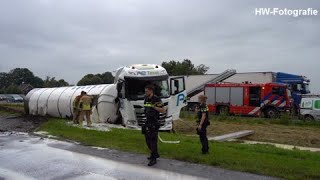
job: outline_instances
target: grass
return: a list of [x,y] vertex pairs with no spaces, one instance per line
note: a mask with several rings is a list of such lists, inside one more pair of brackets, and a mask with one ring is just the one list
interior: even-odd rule
[[[208,136],[214,136],[245,130],[253,130],[255,134],[242,138],[245,140],[268,142],[274,143],[287,144],[297,146],[302,146],[320,148],[320,122],[306,122],[298,120],[293,120],[288,116],[284,116],[278,119],[257,118],[253,117],[229,116],[223,114],[218,116],[210,114],[210,120],[211,124],[208,128]],[[183,112],[182,115],[181,121],[176,121],[174,124],[175,131],[179,133],[184,134],[194,135],[194,130],[196,125],[195,121],[194,112]]]
[[[270,124],[274,124],[292,126],[319,127],[320,129],[320,121],[307,122],[305,121],[299,120],[295,117],[291,117],[289,114],[283,113],[280,118],[274,119],[265,118],[251,117],[238,116],[234,115],[231,116],[226,114],[227,113],[223,113],[219,115],[209,114],[209,117],[210,121],[215,121],[226,122],[244,124],[263,124],[267,125]],[[197,117],[196,117],[194,112],[188,111],[181,111],[180,119],[186,120],[195,121]]]
[[24,104],[22,103],[1,103],[0,106],[0,110],[8,112],[11,112],[23,114],[25,113],[24,106]]
[[17,116],[22,114],[18,113],[7,111],[0,110],[0,117],[3,116]]
[[[295,150],[293,151],[281,149],[268,145],[249,145],[233,143],[224,143],[210,142],[210,155],[200,155],[200,144],[197,137],[191,137],[180,134],[172,134],[161,132],[161,137],[166,140],[180,140],[181,144],[167,144],[159,143],[159,150],[162,157],[203,164],[217,166],[224,168],[264,175],[279,177],[287,179],[320,179],[320,154]],[[109,132],[105,132],[92,130],[83,129],[67,125],[65,120],[57,119],[52,119],[40,126],[39,130],[48,132],[52,135],[80,142],[85,145],[103,147],[137,153],[147,154],[148,152],[143,136],[140,131],[124,129],[113,129]]]

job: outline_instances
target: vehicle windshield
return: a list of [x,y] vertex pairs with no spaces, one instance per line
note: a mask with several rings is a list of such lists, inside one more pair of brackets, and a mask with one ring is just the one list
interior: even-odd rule
[[126,78],[126,89],[127,89],[126,93],[126,97],[130,100],[140,100],[144,99],[145,95],[145,86],[149,84],[153,85],[155,87],[154,91],[155,95],[159,96],[161,98],[168,98],[170,94],[169,93],[169,88],[168,81],[167,79],[161,80],[146,80],[130,78]]
[[303,84],[303,88],[305,91],[306,92],[310,92],[310,85],[306,83],[307,84]]
[[288,97],[291,98],[292,96],[291,95],[291,91],[288,89],[286,89]]
[[295,84],[293,85],[292,86],[292,90],[295,92],[300,92],[304,94],[305,93],[309,93],[310,92],[309,88],[309,84]]

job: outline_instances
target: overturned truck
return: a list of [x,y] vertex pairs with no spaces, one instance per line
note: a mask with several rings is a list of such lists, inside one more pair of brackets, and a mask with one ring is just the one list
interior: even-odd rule
[[78,86],[51,88],[38,88],[34,89],[28,93],[25,99],[25,107],[26,113],[33,115],[48,116],[64,118],[71,118],[73,115],[73,108],[72,104],[75,97],[81,93],[81,91],[86,91],[89,95],[93,96],[93,105],[91,118],[94,123],[102,123],[121,124],[127,127],[139,129],[145,123],[146,119],[144,111],[144,87],[148,84],[154,85],[155,89],[155,94],[160,97],[167,108],[167,112],[160,114],[159,120],[161,125],[160,130],[172,130],[173,121],[179,118],[180,111],[186,104],[186,94],[184,77],[179,77],[169,78],[166,70],[162,66],[151,64],[138,64],[119,68],[116,72],[114,84],[106,84],[82,86]]

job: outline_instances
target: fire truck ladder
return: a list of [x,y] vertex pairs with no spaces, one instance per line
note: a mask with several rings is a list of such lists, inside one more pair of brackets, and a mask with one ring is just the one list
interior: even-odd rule
[[196,87],[188,91],[187,90],[187,95],[188,97],[192,97],[201,92],[202,92],[206,84],[211,83],[216,83],[221,82],[226,79],[234,75],[235,73],[236,75],[236,70],[234,69],[228,69],[217,76],[211,79]]

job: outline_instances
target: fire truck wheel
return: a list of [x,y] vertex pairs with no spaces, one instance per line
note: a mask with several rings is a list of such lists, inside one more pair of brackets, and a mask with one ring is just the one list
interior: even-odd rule
[[225,106],[220,106],[218,109],[217,113],[219,114],[217,115],[229,115],[229,107]]
[[314,120],[313,116],[309,115],[305,115],[304,118],[305,121],[314,121]]
[[279,117],[279,115],[278,111],[274,108],[269,108],[265,110],[265,117],[269,118],[273,118],[271,119]]

